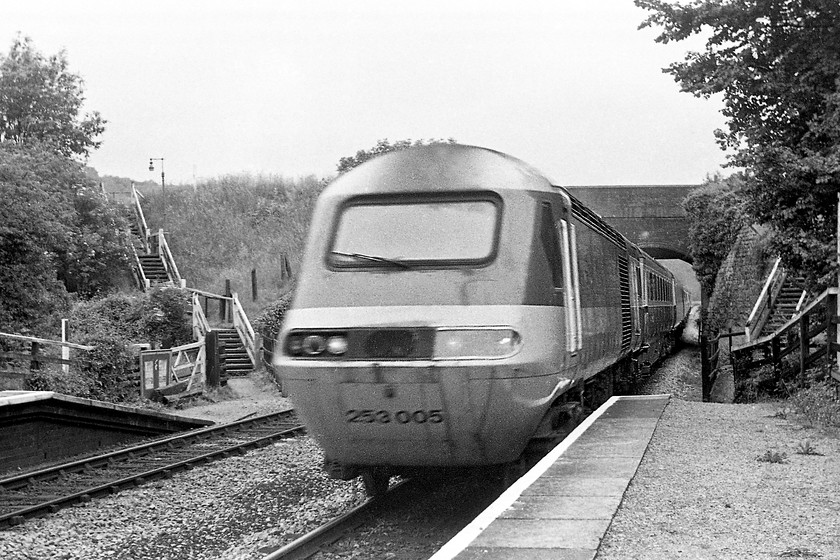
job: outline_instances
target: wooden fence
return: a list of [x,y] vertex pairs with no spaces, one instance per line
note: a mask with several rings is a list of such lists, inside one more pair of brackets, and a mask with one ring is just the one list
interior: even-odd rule
[[[0,347],[0,368],[9,370],[26,371],[37,371],[42,369],[45,364],[58,364],[66,366],[76,366],[85,361],[85,356],[78,351],[89,351],[94,348],[89,346],[28,336],[0,332],[0,339],[3,343]],[[56,351],[64,348],[68,350],[55,355]],[[76,352],[70,353],[71,350]]]
[[206,357],[204,340],[174,348],[151,350],[140,351],[140,391],[142,397],[149,398],[156,393],[168,395],[189,391],[205,382],[206,372]]
[[[838,311],[837,304],[839,288],[830,288],[824,292],[803,310],[800,314],[789,321],[773,334],[732,349],[731,357],[734,375],[742,375],[750,370],[763,366],[770,365],[778,371],[786,357],[798,351],[798,360],[793,364],[799,375],[800,384],[804,384],[806,369],[826,354],[840,352],[840,346],[837,342]],[[840,374],[832,370],[832,377],[840,382]]]

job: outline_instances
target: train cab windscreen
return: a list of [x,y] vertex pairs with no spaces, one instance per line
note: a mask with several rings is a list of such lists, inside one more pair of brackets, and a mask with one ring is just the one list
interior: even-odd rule
[[411,268],[417,265],[446,266],[478,265],[487,263],[495,256],[499,225],[500,203],[490,199],[401,200],[384,202],[380,200],[356,201],[344,207],[339,215],[328,257],[329,264],[334,268],[389,267]]

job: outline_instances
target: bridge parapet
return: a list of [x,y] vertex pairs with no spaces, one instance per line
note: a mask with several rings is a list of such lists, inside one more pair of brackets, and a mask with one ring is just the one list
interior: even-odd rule
[[682,205],[683,198],[700,185],[641,185],[627,186],[614,185],[610,186],[579,186],[565,187],[569,192],[594,211],[634,243],[638,245],[656,259],[680,259],[690,263],[692,259],[689,248],[688,233],[688,221]]

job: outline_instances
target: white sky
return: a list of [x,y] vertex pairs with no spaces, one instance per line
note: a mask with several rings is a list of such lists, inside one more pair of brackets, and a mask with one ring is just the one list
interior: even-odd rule
[[714,141],[713,130],[724,125],[720,100],[702,100],[685,93],[661,68],[683,57],[688,45],[655,44],[656,29],[636,30],[647,14],[628,0],[399,1],[305,0],[199,1],[163,0],[1,0],[0,5],[0,53],[6,54],[18,30],[46,56],[66,48],[71,71],[85,79],[86,110],[98,110],[108,121],[101,148],[90,157],[90,164],[103,174],[159,181],[159,171],[148,172],[149,157],[165,157],[167,184],[242,172],[295,176],[332,174],[339,159],[374,145],[378,139],[449,138],[506,152],[538,167],[557,183],[570,185],[699,183],[726,160]]

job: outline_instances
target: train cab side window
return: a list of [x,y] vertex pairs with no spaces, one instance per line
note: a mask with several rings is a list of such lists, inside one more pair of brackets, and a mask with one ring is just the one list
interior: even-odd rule
[[[556,232],[551,207],[549,204],[545,203],[542,206],[540,233],[542,245],[551,270],[552,280],[555,291],[562,293],[563,285],[563,280],[562,257]],[[561,297],[558,301],[562,301]]]

